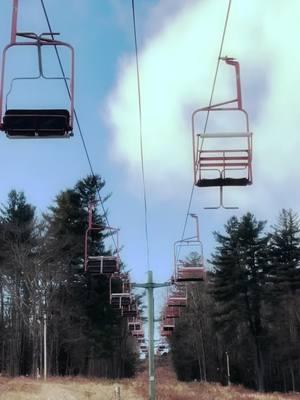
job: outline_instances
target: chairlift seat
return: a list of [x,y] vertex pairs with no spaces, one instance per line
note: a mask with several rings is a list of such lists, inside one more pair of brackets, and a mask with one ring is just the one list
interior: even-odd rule
[[112,293],[111,298],[111,304],[118,304],[119,307],[129,306],[132,302],[132,295],[129,293]]
[[140,323],[130,322],[129,321],[128,326],[129,331],[137,331],[141,330],[141,325]]
[[163,325],[163,331],[166,332],[172,332],[174,329],[174,325]]
[[161,330],[160,335],[163,337],[168,337],[172,336],[173,331],[170,330],[170,331]]
[[187,299],[184,297],[169,297],[167,305],[169,306],[167,307],[185,307],[187,303]]
[[110,275],[113,274],[118,271],[118,261],[117,257],[109,256],[89,256],[87,262],[87,271],[92,274],[106,274]]
[[4,130],[9,138],[66,138],[72,136],[72,128],[70,125],[70,114],[68,110],[62,109],[47,109],[43,110],[39,109],[11,109],[6,111],[3,119],[3,123],[0,130]]
[[199,179],[196,184],[197,187],[205,187],[234,186],[246,186],[251,184],[251,181],[247,178],[217,178],[209,179],[205,178],[203,179]]
[[172,306],[170,306],[166,308],[165,313],[165,317],[168,318],[179,318],[181,316],[181,312],[180,307]]
[[203,268],[195,267],[179,267],[177,273],[177,282],[194,282],[203,281],[205,276],[205,272]]
[[137,338],[142,338],[144,337],[144,333],[143,330],[135,330],[133,331],[132,332],[132,336],[136,337]]
[[112,295],[110,303],[112,307],[112,308],[117,309],[121,309],[120,298],[118,297],[113,297]]

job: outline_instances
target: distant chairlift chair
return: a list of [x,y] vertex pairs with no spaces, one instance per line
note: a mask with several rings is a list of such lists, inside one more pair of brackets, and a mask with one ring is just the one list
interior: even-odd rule
[[137,320],[135,321],[129,321],[128,324],[128,329],[130,332],[139,331],[142,329],[142,325],[141,321]]
[[[88,227],[86,231],[85,238],[85,260],[84,271],[94,275],[99,274],[103,274],[109,276],[118,272],[119,270],[120,257],[119,256],[119,244],[118,235],[119,229],[107,226],[100,226],[93,223],[93,211],[95,207],[95,202],[90,202],[88,206]],[[116,234],[117,242],[117,255],[90,255],[89,245],[93,232],[104,232],[107,231],[112,235]]]
[[[110,281],[110,303],[114,309],[118,309],[121,311],[121,315],[125,317],[137,317],[137,310],[135,300],[133,295],[131,292],[131,284],[128,275],[124,274],[125,275],[111,276]],[[112,279],[116,279],[120,281],[120,290],[116,292],[112,292]]]
[[[191,217],[195,219],[196,225],[196,234],[195,236],[177,241],[174,244],[174,278],[175,282],[181,283],[188,282],[197,282],[205,280],[205,275],[203,251],[203,247],[202,243],[200,239],[199,226],[198,216],[194,214],[190,214]],[[189,248],[193,247],[199,249],[199,257],[191,262],[179,260],[177,259],[177,255],[181,247]]]
[[162,327],[162,332],[167,333],[173,333],[175,326],[175,320],[171,318],[166,318],[166,316],[163,320]]
[[186,307],[187,303],[187,293],[186,286],[182,285],[176,285],[175,290],[172,291],[169,295],[167,301],[167,306],[170,307]]
[[113,308],[118,308],[120,309],[125,308],[125,309],[132,305],[133,301],[133,296],[131,292],[126,290],[126,283],[122,282],[122,291],[118,292],[112,292],[110,295],[110,302]]

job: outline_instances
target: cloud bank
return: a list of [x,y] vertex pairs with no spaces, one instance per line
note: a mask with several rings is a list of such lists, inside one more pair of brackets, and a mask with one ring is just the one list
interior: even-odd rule
[[[140,64],[143,116],[144,152],[146,177],[152,192],[152,196],[169,199],[179,194],[181,186],[192,180],[191,112],[195,109],[208,104],[228,1],[210,0],[198,2],[187,1],[184,7],[176,7],[176,11],[170,15],[170,2],[163,0],[158,3],[147,18],[141,33]],[[248,189],[234,190],[227,195],[230,202],[234,196],[234,200],[250,206],[254,198],[262,199],[267,207],[271,202],[294,207],[300,192],[296,183],[299,176],[297,161],[300,145],[300,116],[298,112],[300,56],[296,50],[299,29],[300,5],[298,0],[289,0],[289,6],[278,0],[254,1],[233,1],[222,55],[234,56],[240,61],[244,107],[249,113],[251,129],[254,133],[254,185],[249,199]],[[140,162],[137,87],[134,54],[125,54],[120,60],[118,78],[107,100],[107,115],[111,138],[111,157],[126,173],[129,185],[140,180]],[[233,98],[235,88],[232,70],[222,66],[219,71],[214,100],[216,102]]]

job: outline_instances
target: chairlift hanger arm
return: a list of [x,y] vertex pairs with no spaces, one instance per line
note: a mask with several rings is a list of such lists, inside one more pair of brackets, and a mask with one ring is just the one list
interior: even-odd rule
[[218,206],[204,207],[204,209],[212,210],[217,209],[224,208],[222,209],[235,210],[240,208],[236,206],[226,206],[224,205],[223,190],[223,186],[220,186],[220,199],[219,204]]
[[167,287],[171,286],[174,284],[170,281],[162,283],[133,283],[131,284],[133,288],[142,288],[147,289],[151,288],[153,289]]

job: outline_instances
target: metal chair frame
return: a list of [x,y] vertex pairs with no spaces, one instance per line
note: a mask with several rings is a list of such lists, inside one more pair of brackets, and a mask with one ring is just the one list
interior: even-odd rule
[[[204,280],[205,273],[204,266],[203,251],[203,247],[202,243],[200,239],[199,222],[198,216],[195,214],[188,214],[195,219],[196,227],[196,232],[195,236],[188,238],[176,241],[173,247],[174,271],[174,281],[182,283],[183,282],[191,282],[195,281]],[[177,259],[178,251],[181,247],[195,247],[199,247],[200,251],[200,258],[201,266],[195,266],[185,267],[185,262]],[[186,275],[186,278],[183,276]]]
[[[110,226],[99,226],[93,223],[93,211],[95,208],[95,202],[89,202],[88,207],[88,227],[85,234],[84,253],[84,271],[88,273],[89,267],[89,260],[94,261],[96,260],[99,261],[99,274],[111,275],[111,273],[105,273],[104,267],[105,261],[109,261],[116,260],[116,269],[113,273],[119,272],[120,257],[119,254],[119,228],[114,228]],[[90,233],[94,231],[99,232],[103,232],[108,231],[111,235],[115,234],[117,242],[117,256],[105,256],[101,255],[89,256],[88,245],[88,241]]]
[[[68,88],[70,100],[69,122],[64,135],[57,135],[45,136],[44,138],[60,138],[70,137],[72,133],[74,114],[74,48],[68,43],[54,39],[54,36],[60,35],[57,33],[48,32],[38,35],[32,32],[27,32],[17,33],[17,27],[19,4],[19,0],[13,0],[11,27],[11,34],[10,43],[4,47],[2,54],[1,74],[0,77],[0,130],[4,130],[3,121],[3,114],[4,91],[6,71],[6,58],[8,50],[14,47],[20,46],[23,47],[34,46],[37,48],[39,73],[37,76],[29,77],[24,77],[14,78],[11,82],[9,91],[6,97],[5,106],[7,108],[7,99],[12,89],[13,83],[17,80],[38,79],[40,78],[70,81]],[[56,48],[59,46],[65,47],[69,49],[71,53],[71,73],[70,77],[49,77],[44,74],[42,58],[42,48],[45,46],[53,46]],[[10,138],[43,138],[42,136],[17,136],[9,135]],[[17,41],[17,37],[21,37],[27,40]],[[37,117],[37,115],[27,115],[27,117]],[[44,129],[49,133],[52,129]],[[56,115],[50,116],[51,117],[58,117]],[[19,132],[23,130],[18,128]]]
[[[235,186],[248,185],[252,184],[252,134],[249,127],[249,120],[247,112],[242,107],[242,100],[240,76],[240,67],[238,61],[232,58],[226,57],[220,58],[235,68],[236,84],[236,98],[220,103],[197,109],[192,113],[192,133],[193,155],[194,184],[201,187],[201,183],[204,178],[202,175],[203,171],[216,171],[219,175],[218,183],[207,184],[203,186],[211,187],[216,186],[220,188],[219,206],[205,207],[207,209],[216,209],[220,208],[231,209],[236,209],[236,206],[225,206],[223,188],[226,184],[226,179],[230,178],[231,182],[227,186]],[[206,112],[208,120],[208,114],[212,112],[220,112],[222,111],[235,112],[242,113],[245,118],[245,132],[206,133],[200,134],[196,133],[195,120],[196,116],[200,113]],[[223,149],[209,150],[203,150],[203,143],[204,139],[214,139],[217,138],[233,138],[246,139],[246,147],[241,149],[233,149],[227,150]],[[227,176],[227,173],[231,171],[242,171],[246,171],[246,178],[240,179],[234,179]]]

